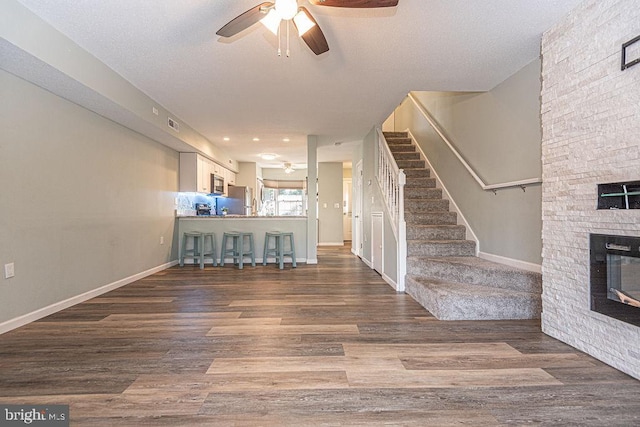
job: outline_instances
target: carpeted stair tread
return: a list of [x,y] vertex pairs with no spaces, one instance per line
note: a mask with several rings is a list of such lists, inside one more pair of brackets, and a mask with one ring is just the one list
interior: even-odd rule
[[393,154],[397,153],[410,152],[416,152],[416,147],[410,144],[388,144],[389,148],[392,153]]
[[[430,177],[430,169],[423,167],[421,168],[404,168],[403,170],[407,178],[407,186],[420,186],[424,185],[428,186],[435,187],[436,183],[435,178]],[[417,180],[424,180],[425,178],[429,178],[433,181],[431,182],[417,181],[413,181],[414,177]]]
[[408,275],[406,281],[406,292],[436,317],[440,320],[491,320],[514,319],[536,319],[540,317],[541,307],[541,300],[540,295],[530,293],[479,285],[474,285],[417,277]]
[[393,131],[384,131],[383,134],[385,137],[385,139],[394,138],[407,138],[408,136],[408,132],[404,131],[403,132]]
[[429,225],[457,225],[457,214],[454,212],[439,212],[435,213],[431,212],[409,212],[405,212],[405,220],[407,224],[407,227],[414,224]]
[[416,152],[394,152],[396,153],[392,153],[396,161],[407,160],[420,160],[420,153]]
[[445,212],[449,211],[449,201],[444,199],[406,199],[405,202],[405,212]]
[[490,286],[524,292],[531,292],[539,294],[542,292],[542,282],[540,274],[493,262],[475,257],[407,257],[407,273],[416,276],[420,276],[469,284]]
[[437,188],[423,187],[405,187],[405,201],[409,200],[418,199],[442,199],[442,190]]
[[453,256],[475,256],[476,242],[469,240],[414,240],[407,239],[407,255],[410,256],[438,257]]
[[412,224],[407,226],[407,239],[412,240],[464,240],[466,237],[466,227],[462,225],[430,225]]
[[398,160],[397,163],[396,161],[397,165],[400,169],[424,169],[425,167],[425,161],[423,160]]

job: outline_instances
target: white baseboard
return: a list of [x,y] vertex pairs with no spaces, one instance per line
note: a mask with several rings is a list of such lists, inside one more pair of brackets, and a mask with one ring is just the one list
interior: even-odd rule
[[317,246],[344,246],[344,242],[324,242],[322,243],[318,243]]
[[7,332],[60,311],[98,296],[110,291],[126,285],[178,264],[178,260],[175,260],[136,274],[67,299],[50,305],[7,321],[0,323],[0,334]]
[[306,262],[306,264],[310,265],[314,265],[318,264],[318,260],[316,259],[307,259]]
[[369,268],[373,268],[373,266],[372,262],[363,257],[360,258]]
[[537,273],[541,273],[542,271],[541,265],[537,264],[509,258],[497,255],[482,252],[478,252],[478,257],[486,260],[506,265],[512,267],[520,269]]
[[383,273],[384,274],[381,274],[382,279],[394,289],[394,290],[398,291],[398,286],[396,282],[390,277],[387,275]]

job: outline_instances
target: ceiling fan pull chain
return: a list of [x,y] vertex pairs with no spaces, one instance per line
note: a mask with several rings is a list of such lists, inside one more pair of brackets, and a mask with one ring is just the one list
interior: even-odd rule
[[287,58],[290,57],[290,47],[289,43],[290,37],[289,38],[290,32],[290,21],[288,20],[286,21],[287,33],[287,43],[286,56]]
[[277,36],[278,40],[278,51],[277,51],[279,58],[281,55],[281,23],[279,23],[278,26]]

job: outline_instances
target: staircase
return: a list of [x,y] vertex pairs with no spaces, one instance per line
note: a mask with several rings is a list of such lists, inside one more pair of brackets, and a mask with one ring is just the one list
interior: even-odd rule
[[405,193],[405,217],[407,233],[407,275],[405,281],[405,291],[436,317],[441,320],[531,319],[540,317],[542,287],[540,274],[514,268],[484,260],[475,256],[476,246],[474,241],[465,240],[466,226],[457,225],[457,214],[449,211],[449,201],[443,198],[441,189],[436,188],[436,180],[430,176],[430,171],[406,132],[384,132],[384,136],[399,168],[404,169],[406,177]]

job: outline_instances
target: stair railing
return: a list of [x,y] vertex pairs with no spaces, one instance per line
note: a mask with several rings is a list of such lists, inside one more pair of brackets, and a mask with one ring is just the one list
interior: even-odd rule
[[484,191],[493,191],[494,193],[499,189],[518,187],[525,188],[527,185],[538,184],[542,182],[542,178],[532,178],[490,185],[486,184],[453,145],[442,130],[437,122],[418,100],[410,92],[407,96],[413,103],[429,124],[445,143],[450,150]]
[[396,253],[397,259],[397,268],[396,291],[400,292],[404,292],[405,284],[407,247],[406,240],[406,225],[404,213],[404,187],[406,183],[406,177],[404,171],[399,168],[391,152],[381,129],[377,128],[377,132],[378,148],[377,152],[378,160],[378,170],[376,176],[378,184],[382,193],[386,211],[390,219],[391,226],[397,243]]

